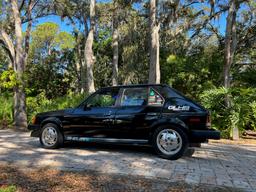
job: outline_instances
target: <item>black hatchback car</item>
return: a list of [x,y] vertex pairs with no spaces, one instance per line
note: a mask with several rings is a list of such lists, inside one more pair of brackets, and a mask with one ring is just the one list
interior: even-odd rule
[[198,144],[207,141],[207,139],[220,139],[220,132],[215,130],[211,129],[209,112],[203,107],[167,85],[130,85],[126,86],[119,86],[102,88],[91,95],[76,108],[37,114],[32,120],[32,124],[28,125],[28,129],[32,130],[31,137],[40,137],[40,141],[43,147],[52,149],[60,147],[65,141],[98,142],[102,142],[126,144],[148,144],[152,145],[158,155],[164,158],[171,159],[177,159],[181,157],[187,149],[190,144]]

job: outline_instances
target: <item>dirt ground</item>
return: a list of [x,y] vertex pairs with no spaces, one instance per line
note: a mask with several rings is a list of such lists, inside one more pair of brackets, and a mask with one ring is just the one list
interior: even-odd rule
[[156,191],[185,192],[191,192],[189,191],[198,192],[208,191],[217,192],[221,191],[226,192],[241,191],[233,188],[223,187],[218,187],[204,184],[194,185],[188,184],[181,182],[171,182],[163,180],[155,180],[142,177],[134,176],[131,177],[122,175],[115,174],[104,174],[90,171],[76,172],[65,171],[61,171],[50,169],[23,169],[10,165],[0,165],[0,189],[12,185],[16,186],[17,191],[25,192],[48,191],[46,192],[59,191],[73,191],[75,192],[86,191]]
[[236,145],[243,144],[250,145],[254,145],[256,144],[256,140],[254,139],[245,139],[241,138],[238,140],[223,139],[217,140],[209,140],[209,143],[216,143],[229,144]]

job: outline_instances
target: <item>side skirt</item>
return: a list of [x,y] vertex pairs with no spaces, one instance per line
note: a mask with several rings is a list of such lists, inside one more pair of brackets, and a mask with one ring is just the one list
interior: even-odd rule
[[125,139],[109,138],[102,138],[86,137],[69,136],[65,136],[65,141],[70,141],[87,142],[104,143],[109,143],[132,144],[149,144],[148,140],[141,140],[129,139]]

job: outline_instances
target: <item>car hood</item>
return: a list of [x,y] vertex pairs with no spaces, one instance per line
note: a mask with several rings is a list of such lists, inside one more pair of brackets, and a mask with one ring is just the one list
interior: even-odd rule
[[38,113],[37,116],[50,116],[48,117],[53,116],[65,116],[63,115],[71,113],[74,109],[73,108],[69,108],[69,109],[58,110],[54,111],[42,112],[44,113]]

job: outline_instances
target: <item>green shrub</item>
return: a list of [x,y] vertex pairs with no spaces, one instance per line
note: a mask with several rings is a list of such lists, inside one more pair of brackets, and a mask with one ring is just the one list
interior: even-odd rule
[[[56,98],[54,99],[47,99],[44,92],[41,93],[35,97],[27,97],[27,107],[28,121],[29,119],[29,122],[33,115],[34,115],[41,112],[52,111],[62,109],[69,108],[77,106],[85,99],[86,95],[84,94],[76,94],[71,92],[65,96]],[[0,127],[6,127],[12,123],[13,121],[13,99],[11,95],[7,94],[1,94],[0,97]]]
[[17,191],[16,187],[12,185],[7,187],[1,188],[0,187],[0,192],[13,192]]
[[43,91],[42,93],[41,93],[35,97],[29,97],[28,96],[27,101],[28,119],[30,120],[32,117],[34,115],[41,112],[51,111],[58,110],[62,109],[75,107],[77,106],[85,99],[86,95],[87,94],[76,94],[72,92],[71,92],[65,96],[56,98],[54,99],[47,99]]
[[[211,111],[212,117],[212,123],[214,128],[221,130],[224,137],[231,137],[231,127],[238,127],[242,131],[246,129],[256,130],[256,89],[250,88],[233,88],[228,90],[222,87],[208,90],[203,92],[200,97],[202,102],[205,107]],[[225,100],[226,94],[231,99],[231,103],[230,107],[225,107]]]

